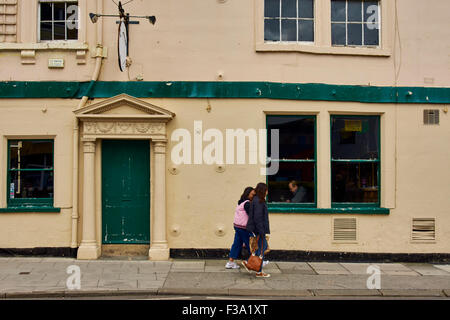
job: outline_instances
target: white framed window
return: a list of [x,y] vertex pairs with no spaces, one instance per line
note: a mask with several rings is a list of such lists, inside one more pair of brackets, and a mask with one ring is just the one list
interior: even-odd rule
[[38,16],[38,33],[39,41],[43,42],[50,41],[63,41],[78,40],[79,18],[78,11],[78,1],[42,0],[39,1]]
[[380,32],[381,22],[379,1],[367,0],[331,0],[331,40],[333,46],[354,46],[377,47],[380,43]]
[[279,41],[296,42],[314,42],[315,25],[314,24],[314,0],[264,0],[264,40],[275,42]]
[[391,56],[394,44],[395,30],[395,1],[385,0],[254,0],[255,8],[255,51],[262,52],[292,51],[320,54],[383,56]]

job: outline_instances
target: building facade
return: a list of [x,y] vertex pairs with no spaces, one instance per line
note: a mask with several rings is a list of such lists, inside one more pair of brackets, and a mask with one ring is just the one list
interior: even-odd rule
[[[366,254],[450,255],[450,239],[450,122],[447,109],[450,102],[449,44],[448,0],[256,0],[122,1],[125,12],[131,15],[126,33],[117,32],[124,18],[101,15],[119,15],[117,1],[0,0],[0,252],[76,254],[79,259],[96,259],[112,250],[127,254],[136,249],[156,261],[191,252],[208,254],[220,248],[224,254],[234,238],[233,221],[235,206],[245,187],[267,182],[271,232],[270,245],[273,253]],[[156,23],[150,19],[131,16],[156,16]]]

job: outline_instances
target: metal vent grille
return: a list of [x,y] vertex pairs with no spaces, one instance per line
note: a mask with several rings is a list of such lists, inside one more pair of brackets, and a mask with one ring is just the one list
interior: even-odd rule
[[17,19],[16,15],[17,11],[17,0],[0,0],[0,42],[17,42],[16,32],[17,34],[17,26],[16,28]]
[[356,218],[337,218],[333,219],[333,240],[336,241],[356,241],[357,239],[357,229]]
[[423,114],[424,120],[424,124],[427,125],[435,125],[439,124],[439,110],[437,109],[435,110],[425,109]]
[[436,223],[435,218],[413,218],[412,223],[412,241],[435,241],[436,239]]

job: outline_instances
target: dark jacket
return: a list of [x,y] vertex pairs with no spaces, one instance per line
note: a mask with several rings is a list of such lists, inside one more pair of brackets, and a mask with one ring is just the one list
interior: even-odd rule
[[249,218],[247,224],[247,230],[256,234],[264,235],[265,234],[270,234],[269,220],[268,215],[268,209],[266,203],[264,202],[261,203],[258,196],[254,196],[253,200],[250,205]]

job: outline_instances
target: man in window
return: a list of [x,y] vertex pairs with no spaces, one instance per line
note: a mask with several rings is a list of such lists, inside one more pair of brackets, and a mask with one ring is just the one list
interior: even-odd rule
[[298,182],[294,180],[288,184],[290,190],[293,194],[294,195],[292,199],[289,201],[287,202],[296,203],[306,202],[306,190],[303,186],[299,186]]

